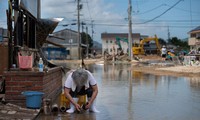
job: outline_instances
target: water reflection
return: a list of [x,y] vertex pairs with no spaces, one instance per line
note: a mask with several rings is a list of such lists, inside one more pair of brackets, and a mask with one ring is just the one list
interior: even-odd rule
[[[200,77],[192,78],[182,77],[164,76],[166,75],[160,76],[133,71],[132,70],[136,66],[132,66],[129,64],[107,64],[103,66],[101,65],[90,65],[86,68],[91,71],[94,75],[97,80],[99,88],[99,93],[97,99],[97,107],[101,112],[97,114],[87,112],[82,114],[60,114],[56,116],[50,117],[48,115],[48,120],[52,119],[63,120],[67,120],[75,119],[83,120],[81,119],[88,120],[163,120],[161,119],[170,120],[178,120],[176,119],[186,120],[191,119],[196,120],[200,118]],[[44,118],[44,116],[40,116],[40,119]]]

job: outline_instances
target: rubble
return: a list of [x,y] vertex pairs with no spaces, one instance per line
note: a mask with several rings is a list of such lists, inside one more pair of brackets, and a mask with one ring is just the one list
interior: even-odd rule
[[1,102],[0,105],[0,120],[31,120],[35,119],[38,114],[39,114],[40,110],[41,109],[33,109],[23,108],[21,107],[10,103],[4,104]]

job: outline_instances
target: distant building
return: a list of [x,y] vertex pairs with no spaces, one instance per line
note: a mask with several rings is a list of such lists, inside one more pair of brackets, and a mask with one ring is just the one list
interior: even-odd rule
[[[47,40],[56,44],[58,44],[57,46],[55,45],[50,44],[46,44],[43,48],[46,55],[46,56],[50,56],[49,59],[54,59],[52,58],[58,59],[64,59],[64,57],[66,57],[65,59],[78,59],[79,55],[78,42],[78,32],[68,29],[64,29],[53,33],[53,35],[48,37],[48,39]],[[63,49],[64,47],[65,49],[65,50]],[[63,46],[58,46],[61,45]],[[60,58],[59,57],[60,55]]]
[[[129,48],[128,41],[128,33],[103,33],[101,34],[102,44],[102,52],[103,54],[106,50],[109,54],[113,54],[113,49],[116,55],[118,51],[117,51],[119,47],[119,44],[118,44],[116,39],[119,38],[123,40],[120,40],[120,44],[122,49],[124,53],[128,53],[128,46]],[[138,33],[133,33],[132,36],[132,43],[135,44],[139,44],[141,37],[140,39],[140,34]]]
[[0,29],[0,42],[6,41],[7,39],[7,29],[1,28]]
[[189,36],[188,45],[190,46],[190,50],[193,50],[200,51],[200,26],[197,27],[189,32],[190,38]]

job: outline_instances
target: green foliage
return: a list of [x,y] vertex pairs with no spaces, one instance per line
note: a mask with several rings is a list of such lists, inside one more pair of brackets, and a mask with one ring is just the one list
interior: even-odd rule
[[88,38],[89,50],[93,45],[93,41],[90,35],[84,32],[82,32],[81,35],[81,40],[83,44],[87,44],[87,40]]
[[172,39],[169,39],[168,42],[173,45],[174,45],[183,49],[189,49],[189,46],[187,41],[183,41],[179,39],[176,37],[172,37]]
[[161,45],[166,45],[166,41],[164,39],[160,38],[158,40]]

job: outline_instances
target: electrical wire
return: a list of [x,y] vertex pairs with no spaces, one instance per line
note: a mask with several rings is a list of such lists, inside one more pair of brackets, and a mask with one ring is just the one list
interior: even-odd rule
[[166,13],[173,8],[182,1],[184,0],[180,0],[177,2],[172,6],[165,11],[161,14],[157,16],[152,19],[145,22],[139,24],[145,24],[155,20],[156,19],[160,17]]
[[[154,22],[165,22],[170,23],[175,22],[173,23],[179,22],[184,23],[182,22],[188,23],[186,22],[190,22],[192,21],[188,18],[189,19],[180,19],[182,20],[177,19],[173,19],[163,20],[162,19],[151,21]],[[113,19],[108,20],[106,19],[93,19],[94,21],[98,23],[105,22],[112,22],[113,23],[114,22]],[[121,23],[120,22],[122,23],[125,22],[124,19],[119,18],[117,19],[116,17],[115,22]],[[138,19],[132,22],[136,23],[140,23],[136,21],[147,21],[147,19]],[[74,21],[74,19],[65,19],[61,22],[64,22],[67,21],[65,22]],[[200,22],[200,19],[196,19],[194,20],[193,18],[193,22]],[[89,22],[92,20],[88,19],[84,19],[85,22]]]
[[[191,7],[191,3],[192,5],[191,0],[190,1],[190,13],[191,25],[192,26],[192,13],[191,10],[192,12]],[[191,27],[191,28],[192,28],[193,27]]]
[[166,6],[166,4],[162,4],[156,7],[146,11],[141,13],[137,13],[137,15],[145,14],[153,11],[163,6]]
[[88,4],[88,0],[86,0],[88,10],[90,18],[91,22],[92,20],[92,19],[89,6]]
[[[137,25],[137,27],[169,27],[173,28],[171,27],[176,28],[190,28],[190,25],[184,25],[186,24],[182,25],[150,25],[146,26],[145,24],[145,26],[141,25]],[[128,27],[128,24],[115,24],[101,23],[93,23],[94,25],[101,26],[106,26],[109,27],[107,26],[114,27]],[[93,25],[91,23],[87,23],[89,25]],[[192,26],[195,27],[197,26]]]
[[[193,13],[198,14],[200,14],[200,12],[196,11],[192,11],[190,7],[190,10],[186,10],[181,8],[175,7],[173,8],[175,9],[186,12],[191,13],[195,14]],[[166,4],[166,6],[171,7],[170,5]]]

